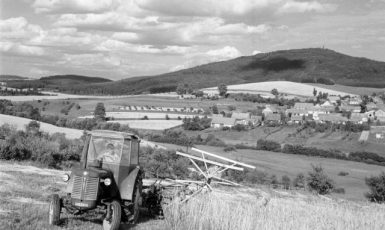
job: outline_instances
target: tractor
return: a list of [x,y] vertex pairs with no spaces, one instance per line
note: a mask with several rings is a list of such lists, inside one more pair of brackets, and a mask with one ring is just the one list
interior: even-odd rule
[[118,230],[121,222],[130,223],[134,223],[138,220],[139,208],[142,202],[142,182],[143,172],[139,165],[139,149],[140,139],[135,135],[127,133],[104,130],[96,130],[88,133],[82,155],[80,167],[72,169],[71,173],[63,175],[63,180],[67,183],[64,195],[53,194],[49,208],[49,224],[56,225],[60,223],[60,215],[64,209],[69,213],[73,215],[79,215],[89,211],[95,211],[103,216],[103,230]]

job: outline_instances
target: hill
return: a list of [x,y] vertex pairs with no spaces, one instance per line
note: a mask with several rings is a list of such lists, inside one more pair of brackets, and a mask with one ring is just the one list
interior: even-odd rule
[[39,79],[31,80],[25,81],[27,80],[18,79],[8,82],[8,86],[16,88],[29,88],[33,87],[38,88],[54,89],[62,91],[69,91],[66,89],[71,89],[75,85],[79,87],[87,88],[89,84],[102,83],[111,82],[111,80],[109,79],[98,77],[92,77],[77,75],[55,75],[51,76],[43,77]]
[[135,77],[113,82],[91,84],[93,88],[80,85],[68,90],[70,92],[75,93],[80,91],[87,94],[96,93],[121,94],[136,94],[146,92],[155,93],[171,91],[175,90],[179,83],[189,83],[195,88],[215,87],[221,83],[224,83],[228,85],[280,80],[307,83],[337,84],[361,87],[365,87],[385,88],[385,80],[383,76],[385,72],[385,63],[377,61],[345,55],[328,49],[311,48],[309,49],[303,49],[285,50],[268,53],[263,53],[252,56],[246,56],[226,61],[212,63],[178,71],[154,76]]
[[27,80],[28,78],[20,76],[14,75],[0,75],[0,80],[3,81],[18,80]]

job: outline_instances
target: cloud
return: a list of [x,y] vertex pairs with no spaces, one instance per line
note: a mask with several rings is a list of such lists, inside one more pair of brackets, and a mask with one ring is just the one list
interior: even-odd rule
[[35,36],[41,33],[42,29],[40,26],[36,25],[29,24],[27,20],[23,17],[16,17],[14,18],[9,18],[4,20],[0,20],[0,38],[4,40],[9,40],[13,41],[18,40],[27,39],[31,37]]
[[175,71],[188,68],[213,62],[216,62],[223,61],[236,58],[241,56],[242,54],[237,48],[230,46],[225,46],[225,47],[218,49],[210,50],[206,52],[194,52],[196,53],[187,54],[185,58],[188,60],[184,62],[185,63],[170,68],[170,71]]
[[6,54],[10,55],[25,56],[43,56],[45,53],[44,49],[40,47],[30,46],[9,42],[0,42],[0,52]]
[[118,1],[110,0],[80,0],[82,1],[74,0],[36,0],[32,5],[36,13],[79,13],[100,12],[104,12],[112,9],[117,6]]
[[254,55],[262,53],[262,52],[258,50],[254,50],[252,53],[252,55]]
[[332,4],[322,4],[316,1],[308,2],[290,1],[288,1],[279,8],[278,9],[277,13],[281,14],[286,13],[295,13],[314,12],[318,12],[322,13],[334,11],[336,9],[336,5]]

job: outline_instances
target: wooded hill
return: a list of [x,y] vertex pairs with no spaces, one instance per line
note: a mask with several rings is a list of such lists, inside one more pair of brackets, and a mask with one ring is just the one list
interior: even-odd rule
[[[99,82],[95,81],[88,81],[84,84],[80,82],[76,84],[62,84],[62,82],[53,78],[51,82],[52,86],[64,92],[83,94],[129,94],[154,93],[174,91],[179,83],[188,83],[195,88],[202,88],[218,86],[221,82],[228,85],[276,80],[282,80],[307,83],[338,84],[361,87],[366,87],[385,88],[385,62],[376,61],[363,58],[354,57],[342,54],[328,49],[310,48],[304,49],[286,50],[241,57],[227,61],[217,62],[169,73],[153,76],[148,76],[129,78],[117,81],[109,81],[105,79]],[[37,81],[44,82],[45,77]]]

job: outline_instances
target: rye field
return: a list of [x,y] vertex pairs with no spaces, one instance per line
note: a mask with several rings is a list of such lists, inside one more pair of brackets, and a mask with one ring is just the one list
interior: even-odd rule
[[[121,224],[120,229],[146,230],[148,229],[171,230],[187,229],[185,230],[207,229],[218,230],[287,229],[335,229],[339,230],[348,229],[366,230],[367,229],[380,230],[385,228],[385,206],[366,202],[355,202],[308,194],[304,194],[260,187],[254,188],[225,188],[215,188],[214,192],[197,196],[185,204],[173,203],[165,209],[165,220],[152,219],[144,210],[141,214],[140,222],[134,226]],[[65,185],[61,180],[62,171],[40,168],[31,165],[0,161],[0,212],[0,229],[24,230],[47,229],[68,230],[72,229],[81,230],[102,229],[100,217],[92,214],[86,214],[75,217],[66,214],[62,215],[62,220],[60,226],[54,227],[48,225],[48,206],[51,193],[61,193]]]

